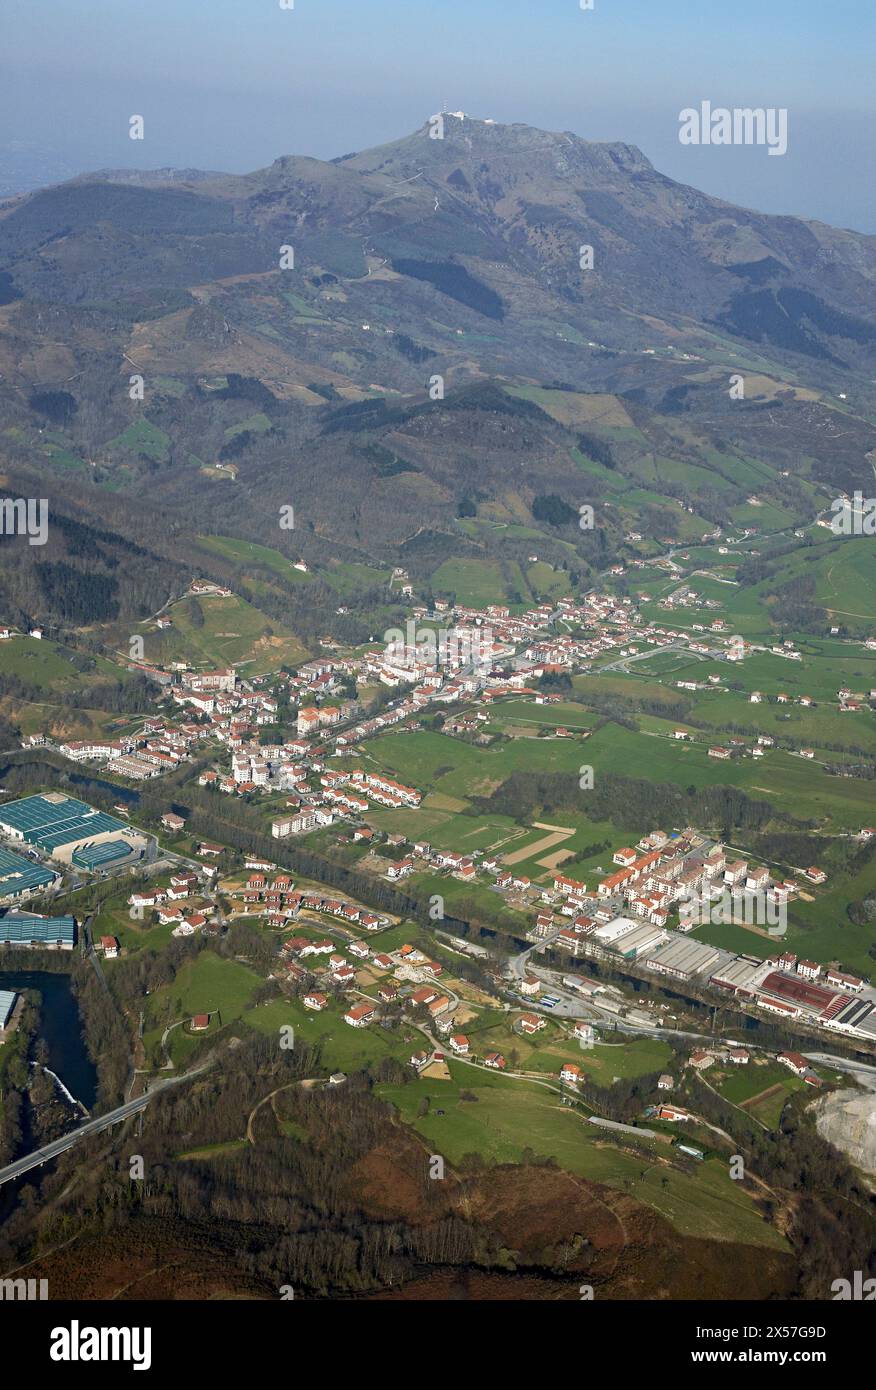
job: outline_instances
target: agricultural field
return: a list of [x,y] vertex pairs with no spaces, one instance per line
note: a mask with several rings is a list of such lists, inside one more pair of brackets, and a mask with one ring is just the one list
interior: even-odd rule
[[306,1009],[297,999],[281,999],[253,1007],[243,1013],[243,1020],[251,1027],[267,1035],[280,1034],[280,1028],[290,1026],[295,1029],[295,1038],[320,1048],[319,1067],[323,1075],[335,1070],[351,1072],[370,1065],[374,1066],[388,1056],[406,1064],[412,1052],[422,1045],[421,1035],[412,1028],[402,1024],[398,1030],[389,1031],[376,1024],[363,1028],[353,1028],[344,1021],[343,1014],[349,1006],[347,1000],[331,1001],[324,1011],[317,1013]]
[[[306,587],[318,580],[327,583],[342,596],[356,595],[365,589],[380,587],[389,583],[391,571],[362,563],[348,563],[332,560],[324,566],[304,571],[295,568],[295,561],[274,548],[238,538],[212,535],[199,537],[197,544],[203,550],[241,565],[246,573],[247,582],[256,593],[267,592],[282,593],[284,586]],[[254,571],[268,571],[272,577],[269,582],[248,572],[248,566]]]
[[133,453],[154,462],[164,462],[168,459],[171,441],[169,435],[163,430],[143,418],[131,424],[119,435],[107,442],[103,449],[112,457],[123,456],[127,453]]
[[435,593],[441,597],[455,595],[457,603],[467,606],[485,607],[490,604],[499,604],[506,601],[506,587],[499,564],[494,561],[483,559],[460,559],[446,560],[431,576],[431,586]]
[[[185,660],[196,666],[212,667],[233,665],[241,669],[241,674],[255,675],[273,672],[282,666],[303,661],[307,654],[303,645],[291,631],[275,619],[266,616],[239,596],[198,596],[196,610],[190,597],[181,599],[167,611],[174,626],[161,632],[151,623],[141,624],[138,630],[144,638],[146,661],[167,664],[174,660]],[[202,622],[194,616],[199,610]]]
[[479,748],[441,734],[417,731],[408,733],[388,733],[363,745],[363,749],[388,771],[393,769],[401,780],[452,797],[466,799],[474,795],[487,796],[516,769],[548,772],[570,772],[578,770],[585,757],[580,737],[564,739],[515,739],[491,748]]
[[[553,1156],[567,1172],[626,1191],[662,1214],[683,1234],[749,1243],[775,1249],[785,1248],[782,1236],[763,1221],[750,1198],[729,1177],[726,1164],[714,1159],[698,1166],[693,1173],[682,1173],[665,1162],[672,1150],[653,1140],[652,1159],[631,1155],[611,1139],[594,1132],[577,1110],[561,1105],[558,1093],[538,1083],[487,1074],[450,1060],[451,1082],[419,1078],[401,1086],[379,1084],[376,1092],[396,1107],[402,1119],[413,1126],[451,1164],[458,1164],[468,1153],[478,1153],[491,1163],[520,1163],[526,1155]],[[418,1113],[424,1100],[428,1102],[427,1114]],[[477,1096],[476,1101],[462,1098],[468,1093]]]
[[806,1083],[780,1064],[772,1061],[762,1064],[752,1061],[748,1065],[732,1067],[717,1078],[712,1070],[706,1075],[709,1082],[727,1100],[746,1111],[768,1128],[773,1129],[778,1125],[785,1104],[791,1095],[806,1089]]
[[0,712],[21,728],[22,734],[47,733],[60,739],[85,737],[92,735],[111,737],[126,721],[109,710],[74,705],[67,697],[79,691],[127,681],[132,677],[128,671],[99,655],[77,653],[47,638],[37,639],[25,636],[15,636],[0,642],[0,668],[5,676],[14,677],[39,691],[40,699],[24,700],[12,695],[0,697]]
[[183,965],[170,985],[163,986],[148,997],[143,1036],[147,1054],[171,1024],[181,1023],[168,1032],[166,1050],[176,1066],[181,1064],[200,1038],[209,1034],[191,1034],[188,1029],[188,1020],[193,1014],[219,1011],[220,1020],[211,1020],[211,1028],[215,1029],[239,1018],[243,1015],[255,991],[262,982],[262,977],[240,962],[224,959],[206,948],[193,960]]
[[[0,643],[0,654],[4,674],[17,676],[20,680],[52,692],[61,693],[66,689],[72,689],[82,684],[99,684],[103,681],[125,681],[131,678],[128,671],[99,655],[84,657],[47,638],[38,639],[18,634]],[[74,655],[78,660],[87,662],[88,670],[79,671],[71,660]]]

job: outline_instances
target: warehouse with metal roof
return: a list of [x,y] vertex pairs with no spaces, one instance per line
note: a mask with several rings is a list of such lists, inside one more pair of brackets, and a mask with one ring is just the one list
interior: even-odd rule
[[29,844],[64,863],[71,863],[73,854],[79,847],[107,842],[125,832],[131,835],[130,828],[115,818],[63,793],[50,792],[34,795],[0,807],[0,829],[13,837]]
[[103,840],[96,844],[87,844],[73,851],[71,858],[72,866],[92,871],[119,861],[131,854],[133,848],[126,838]]
[[14,902],[38,893],[53,883],[57,876],[51,869],[0,847],[0,902]]
[[14,1009],[17,996],[16,992],[8,990],[0,990],[0,1032],[4,1032],[7,1027]]
[[75,920],[72,916],[52,917],[7,913],[0,921],[0,945],[48,949],[72,949],[75,943]]
[[644,963],[647,968],[682,980],[713,973],[724,963],[732,959],[732,954],[699,941],[675,935],[667,944],[645,958]]

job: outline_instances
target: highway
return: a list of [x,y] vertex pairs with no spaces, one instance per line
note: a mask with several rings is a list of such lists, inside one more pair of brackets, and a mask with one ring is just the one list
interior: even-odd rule
[[19,1177],[32,1169],[52,1160],[84,1139],[101,1132],[145,1109],[151,1100],[167,1087],[178,1084],[206,1070],[209,1065],[208,1061],[199,1067],[181,1075],[157,1083],[151,1090],[136,1098],[97,1118],[84,1123],[60,1138],[0,1169],[0,1185]]

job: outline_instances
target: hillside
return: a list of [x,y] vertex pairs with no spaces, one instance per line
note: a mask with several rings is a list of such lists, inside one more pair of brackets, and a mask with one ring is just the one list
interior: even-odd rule
[[[665,178],[632,146],[446,115],[440,140],[429,123],[397,142],[329,162],[290,156],[251,174],[103,171],[0,204],[0,460],[10,489],[49,491],[60,524],[44,554],[0,547],[0,592],[13,618],[82,624],[147,617],[197,573],[238,576],[236,559],[199,547],[196,535],[233,536],[309,563],[318,577],[316,628],[336,617],[331,566],[404,564],[422,585],[450,562],[504,566],[501,590],[510,601],[526,601],[518,577],[532,550],[579,582],[617,559],[695,540],[722,523],[784,533],[811,523],[838,493],[870,485],[876,405],[876,238],[734,207]],[[308,619],[278,608],[286,586],[249,566],[253,597],[300,636]],[[105,536],[85,557],[69,530],[84,523],[121,538],[110,559]],[[581,506],[595,508],[595,527],[577,525]],[[283,530],[277,517],[291,505],[296,529]],[[728,394],[735,374],[744,378],[744,400]],[[294,248],[294,268],[280,269],[282,247]],[[578,265],[583,246],[593,248],[593,270]]]

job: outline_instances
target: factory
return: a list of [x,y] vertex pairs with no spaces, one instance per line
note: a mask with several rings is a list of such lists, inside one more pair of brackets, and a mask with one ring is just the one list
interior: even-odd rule
[[12,1018],[18,996],[16,992],[8,990],[0,990],[0,1043],[5,1042],[7,1029]]
[[52,917],[43,917],[27,914],[8,913],[0,919],[0,947],[5,946],[21,948],[56,950],[72,950],[75,943],[75,920],[72,916]]
[[42,865],[0,847],[0,903],[14,903],[39,893],[52,886],[57,878],[56,873]]
[[103,867],[124,858],[145,846],[145,839],[115,818],[63,793],[50,792],[31,796],[0,807],[0,832],[33,848],[62,863],[87,870]]
[[669,943],[660,948],[642,962],[648,969],[682,981],[686,981],[698,977],[709,977],[725,968],[733,958],[731,953],[687,937],[679,939],[676,935]]
[[621,916],[592,931],[584,940],[584,955],[607,958],[613,955],[628,960],[635,960],[647,952],[651,952],[667,940],[667,933],[647,923]]

